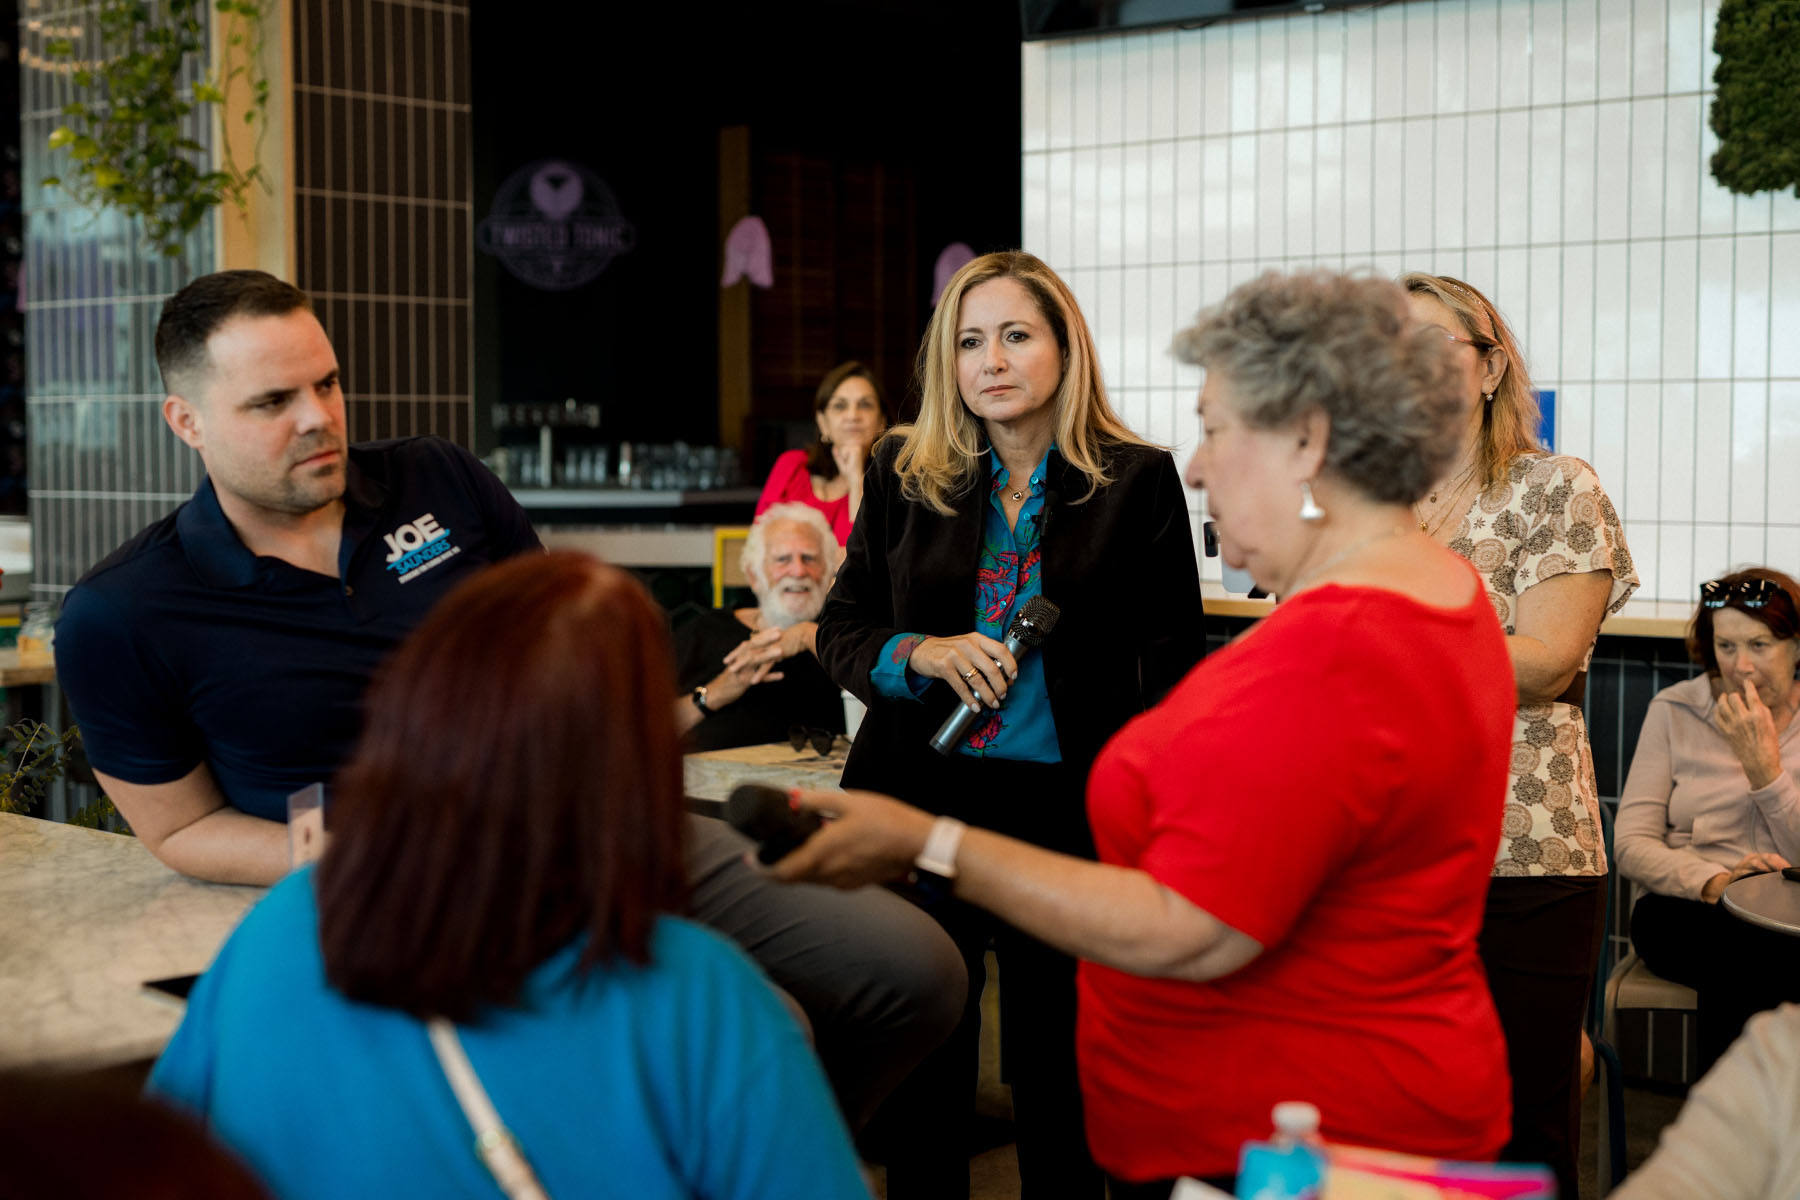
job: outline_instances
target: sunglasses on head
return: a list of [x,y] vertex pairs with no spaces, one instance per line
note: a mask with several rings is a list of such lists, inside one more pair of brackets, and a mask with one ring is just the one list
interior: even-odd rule
[[1770,604],[1781,591],[1780,585],[1771,580],[1753,577],[1739,580],[1730,584],[1723,580],[1705,581],[1700,586],[1700,602],[1703,607],[1714,609],[1722,608],[1734,602],[1747,609],[1760,609]]
[[822,756],[829,755],[835,744],[837,735],[830,730],[794,725],[788,730],[788,737],[791,748],[797,752],[810,745],[816,753]]

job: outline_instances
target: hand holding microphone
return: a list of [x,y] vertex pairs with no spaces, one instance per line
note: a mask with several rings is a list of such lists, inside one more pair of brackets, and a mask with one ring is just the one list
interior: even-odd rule
[[[1014,621],[1001,648],[1010,664],[1007,676],[1016,680],[1018,657],[1027,650],[1039,646],[1054,628],[1061,614],[1057,605],[1040,595],[1029,600]],[[953,753],[980,712],[978,707],[973,707],[966,701],[949,715],[930,742],[933,749],[944,756]],[[967,684],[988,673],[976,663],[962,679]],[[989,706],[996,708],[1006,692],[1001,686]],[[961,697],[963,689],[956,689]],[[992,661],[999,662],[997,654]]]
[[933,815],[880,794],[858,790],[792,791],[747,782],[735,788],[726,804],[726,819],[738,830],[759,843],[758,860],[772,867],[773,876],[790,882],[804,880],[848,888],[906,878],[926,844],[935,821]]
[[997,707],[1017,673],[1017,661],[1003,642],[976,632],[952,637],[928,637],[921,640],[910,653],[907,666],[914,672],[925,677],[943,680],[957,695],[963,706]]

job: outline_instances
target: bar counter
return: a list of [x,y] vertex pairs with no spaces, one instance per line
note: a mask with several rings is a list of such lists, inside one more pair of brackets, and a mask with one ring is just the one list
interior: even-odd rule
[[710,568],[713,562],[714,526],[614,525],[610,526],[569,526],[539,527],[538,532],[546,548],[581,551],[611,563],[640,569],[673,567]]

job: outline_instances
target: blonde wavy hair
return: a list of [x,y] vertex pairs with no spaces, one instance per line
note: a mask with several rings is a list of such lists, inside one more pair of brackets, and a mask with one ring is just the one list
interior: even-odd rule
[[1485,488],[1502,480],[1515,457],[1542,450],[1537,434],[1541,417],[1540,405],[1529,378],[1524,356],[1510,327],[1488,298],[1470,285],[1452,277],[1413,272],[1402,276],[1399,283],[1408,293],[1427,295],[1439,301],[1455,314],[1484,356],[1500,352],[1507,361],[1492,399],[1484,405],[1476,468]]
[[1149,445],[1128,428],[1109,405],[1091,334],[1069,287],[1043,261],[1021,250],[986,254],[963,267],[945,287],[922,342],[916,367],[922,401],[916,421],[892,429],[888,436],[903,439],[894,463],[905,497],[949,516],[954,510],[951,500],[975,482],[986,445],[983,427],[964,402],[957,381],[958,328],[963,297],[976,286],[1001,278],[1016,280],[1031,295],[1063,354],[1063,376],[1054,398],[1055,444],[1064,459],[1086,477],[1089,486],[1080,503],[1111,481],[1104,464],[1104,450],[1111,444]]

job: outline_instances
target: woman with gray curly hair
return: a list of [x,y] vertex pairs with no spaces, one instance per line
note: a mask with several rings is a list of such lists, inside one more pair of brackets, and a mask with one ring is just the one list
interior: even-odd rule
[[1538,444],[1539,405],[1514,334],[1493,304],[1467,282],[1415,272],[1400,279],[1415,318],[1450,348],[1457,369],[1458,449],[1413,508],[1419,530],[1474,564],[1505,634],[1518,700],[1504,810],[1479,948],[1508,1043],[1513,1102],[1512,1133],[1503,1158],[1550,1164],[1562,1195],[1576,1196],[1582,1028],[1602,931],[1607,873],[1598,792],[1583,711],[1586,675],[1601,621],[1624,604],[1638,584],[1617,514],[1590,465],[1575,457],[1546,453]]
[[1450,344],[1410,318],[1402,291],[1387,281],[1321,273],[1257,278],[1176,338],[1178,356],[1208,368],[1198,407],[1206,431],[1186,478],[1206,492],[1226,560],[1284,599],[1271,616],[1191,672],[1156,708],[1131,722],[1103,749],[1089,778],[1087,804],[1101,861],[1092,863],[949,821],[870,792],[802,793],[797,802],[836,817],[775,868],[780,875],[850,885],[925,868],[949,878],[954,894],[1082,959],[1078,1042],[1089,1139],[1119,1198],[1168,1197],[1178,1175],[1229,1180],[1242,1142],[1266,1133],[1272,1104],[1291,1099],[1318,1105],[1326,1138],[1461,1159],[1491,1159],[1507,1135],[1505,1048],[1475,950],[1506,775],[1514,701],[1505,645],[1479,580],[1467,564],[1417,530],[1410,511],[1455,452],[1460,408]]

